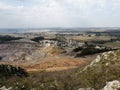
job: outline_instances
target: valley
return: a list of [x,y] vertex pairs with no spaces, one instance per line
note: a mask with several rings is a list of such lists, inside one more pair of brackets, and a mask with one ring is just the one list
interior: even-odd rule
[[[119,55],[120,51],[119,52],[120,48],[119,44],[120,40],[119,34],[120,36],[120,32],[119,30],[113,31],[112,30],[108,32],[107,30],[102,32],[103,31],[70,31],[61,30],[57,31],[43,31],[36,33],[37,32],[31,33],[23,33],[1,34],[0,37],[0,63],[1,67],[0,72],[1,77],[0,80],[1,87],[0,89],[1,90],[3,90],[2,88],[7,88],[5,89],[4,90],[108,90],[109,89],[104,89],[106,84],[106,82],[113,83],[111,82],[119,83],[120,78],[119,77],[119,70],[120,64],[119,66],[120,59]],[[12,88],[14,89],[10,89],[10,87]],[[111,89],[109,90],[113,90],[115,89]],[[24,75],[25,72],[25,77]]]

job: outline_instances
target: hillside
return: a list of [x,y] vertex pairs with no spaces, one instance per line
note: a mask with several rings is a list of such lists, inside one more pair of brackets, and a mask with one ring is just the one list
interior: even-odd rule
[[[120,50],[116,50],[118,51],[114,51],[106,52],[102,54],[97,56],[97,58],[93,61],[92,61],[90,65],[86,66],[78,75],[78,77],[81,83],[81,86],[84,87],[89,88],[87,87],[92,87],[96,90],[99,90],[106,85],[107,82],[117,80],[119,81],[120,79]],[[117,89],[110,89],[111,90],[119,90]],[[109,89],[105,89],[105,90],[109,90]],[[117,85],[116,86],[117,88]]]
[[[32,90],[30,89],[39,90],[120,90],[120,50],[115,50],[117,51],[112,51],[106,52],[100,55],[98,55],[96,59],[92,61],[89,65],[85,66],[84,65],[79,67],[79,68],[74,69],[65,71],[61,71],[47,72],[46,71],[40,72],[33,72],[29,73],[29,77],[23,78],[18,78],[14,77],[8,80],[5,80],[4,78],[3,82],[7,87],[11,87],[10,86],[14,88],[19,88],[17,89],[12,89],[15,90],[22,90],[20,89],[23,85],[25,90]],[[7,81],[8,81],[10,82],[8,83]]]

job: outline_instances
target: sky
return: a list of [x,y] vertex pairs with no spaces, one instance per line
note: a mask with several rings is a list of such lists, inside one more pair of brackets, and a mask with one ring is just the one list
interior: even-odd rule
[[0,28],[31,28],[56,27],[119,27],[120,25],[120,0],[0,0]]

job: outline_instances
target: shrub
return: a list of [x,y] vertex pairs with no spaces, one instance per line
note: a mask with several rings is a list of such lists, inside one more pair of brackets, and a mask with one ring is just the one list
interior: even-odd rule
[[36,37],[30,40],[33,40],[31,41],[39,42],[40,40],[44,40],[44,37]]
[[23,68],[19,67],[15,67],[11,65],[7,65],[3,64],[1,65],[0,66],[0,75],[6,77],[16,76],[23,77],[23,76],[26,77],[28,76],[28,74]]
[[0,41],[6,41],[17,40],[21,39],[21,37],[17,37],[7,36],[0,36]]

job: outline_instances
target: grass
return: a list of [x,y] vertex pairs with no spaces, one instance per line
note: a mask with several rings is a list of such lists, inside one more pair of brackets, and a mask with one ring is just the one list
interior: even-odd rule
[[75,40],[82,41],[109,41],[111,38],[111,36],[90,36],[92,37],[86,36],[72,36],[74,37],[69,37]]
[[116,47],[120,47],[120,41],[116,41],[118,42],[111,42],[105,43],[105,45],[110,46]]
[[37,72],[29,73],[29,77],[23,78],[25,77],[21,78],[17,77],[9,78],[8,80],[4,79],[2,80],[7,87],[13,86],[15,88],[19,88],[16,90],[21,90],[21,89],[23,85],[25,86],[25,90],[31,90],[29,89],[34,88],[36,90],[74,90],[73,87],[76,89],[78,87],[74,87],[76,84],[77,83],[75,79],[74,78],[73,73],[76,73],[77,71],[77,69],[75,69],[71,70],[58,72]]

